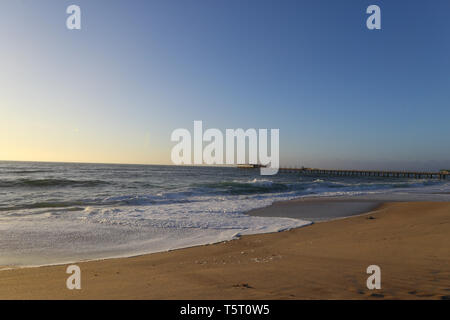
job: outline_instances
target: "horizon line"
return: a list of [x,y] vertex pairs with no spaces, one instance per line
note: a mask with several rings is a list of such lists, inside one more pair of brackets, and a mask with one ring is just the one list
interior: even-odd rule
[[92,164],[115,165],[131,165],[154,166],[174,166],[197,167],[232,167],[238,165],[222,165],[218,164],[214,165],[202,164],[183,164],[179,165],[175,164],[139,163],[111,162],[94,162],[72,161],[54,161],[32,160],[4,160],[0,159],[0,162],[14,162],[37,163],[50,163],[73,164]]

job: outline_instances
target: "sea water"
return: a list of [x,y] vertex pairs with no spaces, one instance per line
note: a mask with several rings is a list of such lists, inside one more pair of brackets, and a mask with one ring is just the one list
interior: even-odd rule
[[450,181],[405,179],[330,177],[310,177],[292,173],[286,173],[273,176],[259,176],[259,170],[247,170],[225,167],[203,167],[54,163],[14,162],[0,162],[0,266],[30,266],[65,263],[83,260],[130,256],[217,242],[234,239],[240,235],[273,232],[308,225],[310,221],[286,218],[274,218],[249,216],[244,213],[249,210],[270,205],[275,201],[314,196],[355,196],[360,195],[384,198],[393,195],[407,200],[431,197],[441,200],[449,200]]

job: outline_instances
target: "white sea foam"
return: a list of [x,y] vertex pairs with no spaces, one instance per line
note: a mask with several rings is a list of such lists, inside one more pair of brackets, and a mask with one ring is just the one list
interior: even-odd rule
[[274,232],[309,225],[309,221],[284,218],[270,218],[254,217],[236,212],[246,206],[239,202],[227,207],[226,200],[198,201],[193,207],[175,203],[170,205],[156,206],[88,207],[83,212],[60,213],[26,216],[15,222],[14,229],[7,223],[0,223],[0,243],[7,243],[6,247],[0,249],[0,265],[28,266],[63,263],[80,260],[130,256],[219,242],[234,239],[240,235]]

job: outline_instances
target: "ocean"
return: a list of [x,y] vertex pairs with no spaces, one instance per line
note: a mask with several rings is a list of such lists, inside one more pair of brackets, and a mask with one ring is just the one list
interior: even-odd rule
[[274,232],[307,225],[312,221],[287,218],[250,216],[244,213],[252,209],[268,206],[276,201],[305,197],[335,196],[342,197],[369,196],[384,198],[394,195],[398,198],[408,200],[420,199],[425,200],[449,200],[450,181],[363,177],[312,177],[289,173],[284,173],[273,176],[259,176],[259,170],[248,170],[226,167],[196,167],[174,166],[15,162],[0,162],[0,267],[33,266],[66,263],[84,260],[131,256],[235,239],[239,235]]

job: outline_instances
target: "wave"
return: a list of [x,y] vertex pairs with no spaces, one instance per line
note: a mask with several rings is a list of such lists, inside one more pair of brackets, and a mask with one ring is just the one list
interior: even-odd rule
[[22,178],[24,179],[8,180],[0,180],[0,187],[4,188],[17,187],[65,187],[69,186],[76,187],[92,187],[109,184],[110,183],[105,181],[99,180],[82,180],[60,179],[28,179]]
[[0,172],[0,173],[13,174],[26,174],[43,173],[48,173],[53,171],[47,170],[14,170],[12,171],[8,171]]
[[12,207],[0,207],[0,211],[10,211],[15,210],[32,209],[53,208],[68,208],[76,206],[82,206],[89,205],[89,203],[87,203],[79,201],[71,201],[67,202],[39,202],[28,204],[20,205]]
[[297,181],[281,181],[256,178],[252,180],[237,180],[196,184],[191,185],[195,194],[226,195],[247,195],[262,194],[285,193],[294,193],[298,195],[315,194],[329,192],[350,192],[361,191],[359,192],[370,191],[400,189],[411,189],[432,186],[441,184],[441,181],[419,180],[414,179],[401,181],[397,180],[376,179],[352,180],[326,180],[320,179],[308,180],[300,179]]
[[[155,205],[178,204],[184,204],[198,201],[199,200],[189,199],[185,193],[171,193],[173,194],[150,195],[140,195],[142,196],[132,195],[114,196],[103,198],[67,201],[43,201],[26,204],[22,204],[14,206],[0,206],[0,212],[5,211],[13,211],[31,209],[63,209],[66,211],[69,209],[78,210],[82,210],[86,207],[93,206],[99,207],[112,206],[148,206]],[[33,212],[29,212],[28,214],[33,214]]]
[[248,181],[228,181],[200,184],[196,186],[204,189],[208,189],[213,193],[221,193],[234,195],[251,194],[261,193],[282,192],[289,191],[291,188],[289,184],[279,182],[275,182],[268,180],[259,179],[255,179]]
[[137,206],[150,205],[159,205],[179,203],[185,203],[194,202],[194,200],[188,198],[193,194],[188,192],[176,192],[172,193],[161,193],[154,195],[128,195],[107,197],[101,201],[100,205],[133,205]]

